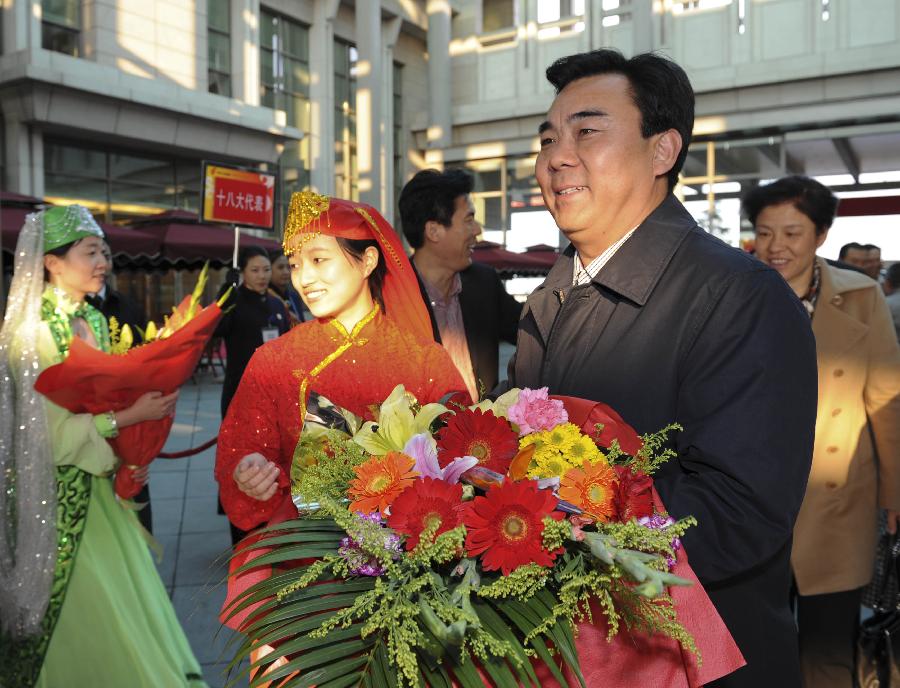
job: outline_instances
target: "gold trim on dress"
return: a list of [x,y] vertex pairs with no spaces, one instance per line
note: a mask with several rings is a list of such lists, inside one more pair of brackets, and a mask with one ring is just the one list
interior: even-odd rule
[[[342,341],[338,347],[319,362],[309,373],[304,375],[301,382],[299,395],[300,407],[300,433],[302,434],[306,414],[307,394],[310,381],[317,376],[328,366],[336,360],[354,345],[364,346],[369,340],[359,336],[362,330],[375,319],[380,310],[380,306],[376,303],[371,311],[355,325],[352,331],[348,333],[345,327],[336,318],[331,320],[330,324],[334,326],[341,335]],[[302,375],[301,371],[295,371],[296,376]],[[298,448],[300,440],[298,435]]]

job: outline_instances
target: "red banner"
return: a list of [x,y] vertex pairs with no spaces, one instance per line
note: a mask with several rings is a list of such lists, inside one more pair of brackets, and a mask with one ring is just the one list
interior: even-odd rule
[[215,222],[271,229],[273,225],[274,207],[275,175],[268,173],[216,165],[205,165],[204,188],[203,221]]

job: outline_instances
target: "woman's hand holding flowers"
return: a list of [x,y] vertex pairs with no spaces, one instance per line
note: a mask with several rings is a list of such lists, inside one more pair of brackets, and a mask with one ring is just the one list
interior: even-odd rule
[[258,453],[253,453],[246,456],[239,462],[234,471],[233,476],[238,488],[247,495],[261,501],[266,501],[274,495],[278,488],[277,480],[280,470],[276,464],[268,460],[262,455]]
[[179,392],[177,390],[171,394],[165,395],[157,390],[143,394],[131,407],[115,413],[116,425],[121,429],[141,422],[161,419],[174,413]]

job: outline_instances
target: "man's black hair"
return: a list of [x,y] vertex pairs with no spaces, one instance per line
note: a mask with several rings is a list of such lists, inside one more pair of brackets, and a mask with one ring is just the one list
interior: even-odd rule
[[834,220],[839,200],[828,187],[809,177],[795,175],[781,178],[770,184],[756,187],[747,192],[742,201],[743,209],[752,225],[756,226],[758,215],[767,207],[789,203],[809,218],[815,226],[817,234],[822,234],[830,228]]
[[851,242],[844,245],[840,248],[839,255],[839,259],[843,260],[851,250],[858,250],[863,251],[868,250],[865,246],[857,242]]
[[641,114],[641,133],[644,138],[673,129],[681,135],[682,144],[678,157],[667,175],[669,191],[673,189],[686,159],[694,123],[694,91],[684,70],[674,62],[660,55],[652,53],[638,54],[627,60],[619,51],[611,49],[600,49],[557,59],[546,71],[546,77],[559,94],[569,83],[579,79],[606,74],[620,74],[629,80],[632,99]]
[[419,172],[405,185],[400,194],[398,203],[402,228],[408,242],[413,249],[421,248],[424,243],[425,224],[429,221],[435,221],[445,226],[450,226],[458,197],[468,195],[473,190],[473,179],[469,173],[461,169],[449,169],[442,172],[432,169],[427,169]]
[[885,274],[885,282],[889,283],[895,289],[900,289],[900,262],[896,262],[888,267]]

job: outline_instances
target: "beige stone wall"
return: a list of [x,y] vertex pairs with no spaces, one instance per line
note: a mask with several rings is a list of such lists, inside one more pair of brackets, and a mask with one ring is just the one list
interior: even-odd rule
[[85,57],[101,64],[114,67],[125,73],[152,79],[163,80],[189,89],[206,90],[207,41],[206,2],[201,0],[85,0],[83,4],[84,27],[83,40]]
[[404,135],[401,143],[405,151],[404,172],[404,183],[417,171],[427,166],[423,155],[412,132],[416,128],[420,127],[427,122],[429,95],[428,66],[425,57],[425,45],[423,41],[406,33],[401,33],[394,52],[394,60],[402,64],[402,99],[403,103],[402,122]]

